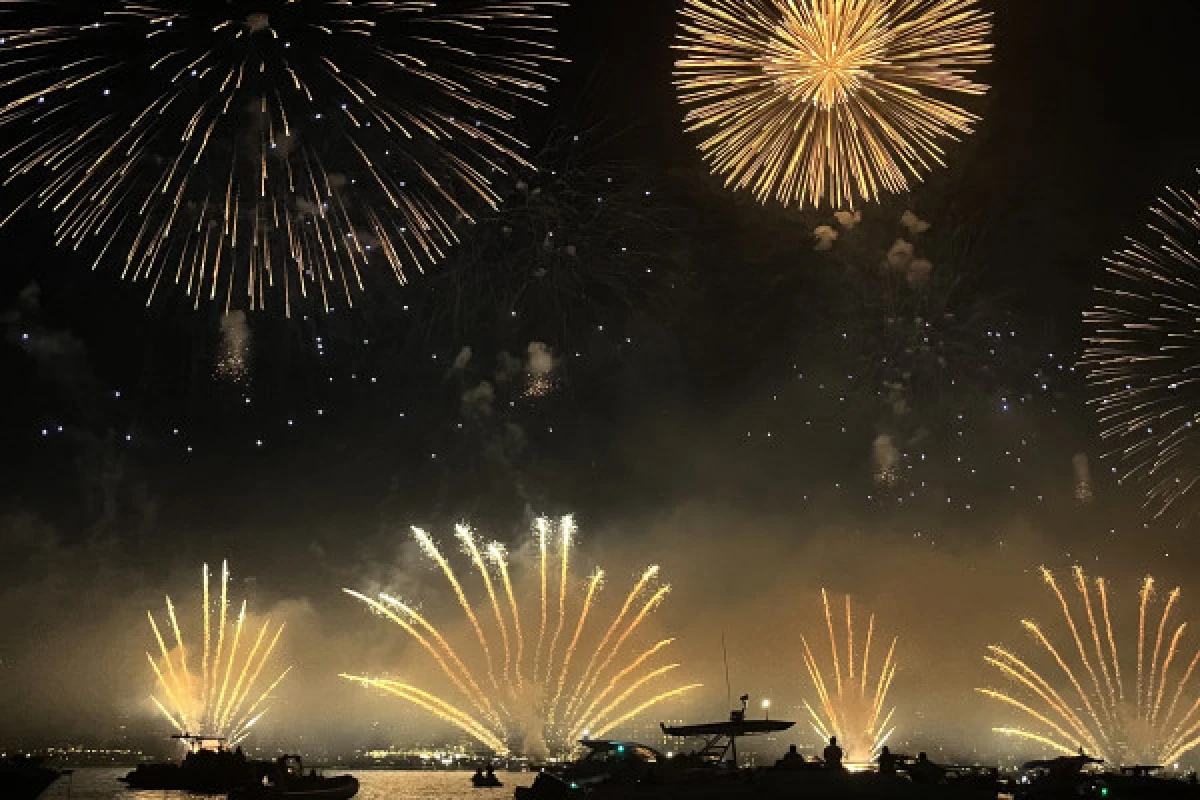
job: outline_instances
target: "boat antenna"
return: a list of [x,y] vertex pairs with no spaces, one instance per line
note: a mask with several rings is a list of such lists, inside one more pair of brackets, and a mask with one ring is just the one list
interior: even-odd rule
[[721,639],[727,694],[727,707],[730,707],[732,700],[729,667],[728,658],[724,632],[722,630]]

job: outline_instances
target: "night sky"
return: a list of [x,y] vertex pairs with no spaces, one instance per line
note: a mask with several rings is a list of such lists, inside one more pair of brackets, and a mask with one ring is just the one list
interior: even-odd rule
[[[230,558],[239,588],[295,615],[293,691],[322,694],[325,723],[285,709],[278,727],[341,743],[364,742],[365,712],[331,674],[404,657],[401,644],[337,592],[342,585],[428,589],[433,580],[406,541],[409,524],[445,536],[459,520],[519,547],[535,514],[577,513],[583,557],[620,573],[659,562],[676,589],[660,623],[679,635],[687,671],[710,687],[680,708],[683,714],[722,715],[721,631],[735,648],[735,684],[796,703],[806,687],[795,645],[778,625],[815,619],[821,585],[885,609],[909,650],[896,687],[900,705],[916,709],[937,698],[973,709],[950,719],[923,717],[921,735],[984,737],[993,711],[968,692],[982,679],[985,643],[1018,638],[1020,615],[1052,611],[1032,569],[1082,564],[1132,594],[1146,572],[1183,584],[1185,613],[1195,614],[1197,551],[1188,520],[1153,521],[1141,507],[1143,486],[1116,483],[1085,399],[1079,321],[1103,257],[1147,222],[1146,208],[1164,186],[1195,184],[1196,3],[993,2],[995,61],[981,73],[991,92],[966,104],[983,118],[975,134],[948,148],[948,162],[911,193],[862,207],[862,223],[819,252],[813,230],[835,224],[832,213],[761,206],[710,176],[683,125],[671,80],[677,2],[581,0],[561,14],[563,66],[551,106],[521,122],[542,172],[509,193],[511,204],[462,231],[462,247],[406,288],[379,284],[353,308],[294,316],[254,311],[233,325],[249,344],[245,376],[222,373],[222,314],[173,298],[145,306],[145,290],[54,244],[48,217],[24,210],[0,234],[0,374],[5,376],[0,412],[0,740],[39,743],[110,732],[119,720],[153,736],[160,726],[146,706],[144,609],[195,586],[199,563]],[[880,300],[877,263],[906,235],[934,266],[929,292],[896,308]],[[896,330],[912,318],[931,321],[932,356]],[[915,238],[900,220],[906,211],[931,225]],[[1091,473],[1081,495],[1079,464]]]

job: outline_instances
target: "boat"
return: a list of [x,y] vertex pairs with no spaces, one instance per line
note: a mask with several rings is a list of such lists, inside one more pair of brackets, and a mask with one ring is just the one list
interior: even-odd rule
[[1162,765],[1135,765],[1121,767],[1115,770],[1103,768],[1104,761],[1081,752],[1077,755],[1035,760],[1024,763],[1012,785],[1011,793],[1015,800],[1063,800],[1079,798],[1137,798],[1146,800],[1194,798],[1200,800],[1200,788],[1194,773],[1185,779],[1153,774],[1163,770]]
[[0,759],[0,795],[7,800],[34,800],[39,796],[64,773],[58,770],[45,766],[44,759],[20,755]]
[[357,794],[359,787],[358,779],[350,775],[327,777],[312,770],[306,775],[300,755],[284,755],[276,760],[274,770],[257,785],[236,787],[227,793],[228,800],[348,800]]
[[516,800],[565,800],[585,796],[592,800],[782,800],[804,796],[824,798],[896,798],[918,800],[995,800],[999,787],[996,769],[934,765],[926,759],[898,758],[896,774],[879,774],[873,771],[853,772],[816,760],[806,761],[793,750],[773,767],[756,769],[741,768],[737,759],[738,739],[790,730],[795,723],[786,720],[746,719],[747,696],[743,695],[741,709],[733,709],[727,721],[660,727],[665,735],[700,739],[700,746],[690,753],[668,757],[648,745],[622,740],[580,740],[579,745],[587,752],[578,760],[558,768],[541,770],[530,788],[517,788]]
[[486,775],[482,769],[477,769],[471,778],[472,785],[476,788],[498,788],[504,785],[495,774],[493,769],[489,763]]
[[214,794],[224,794],[237,787],[258,785],[274,766],[271,762],[254,760],[246,757],[240,747],[230,751],[220,737],[186,734],[179,734],[172,737],[185,743],[188,750],[181,762],[140,764],[131,772],[119,779],[132,789],[149,790],[172,790]]

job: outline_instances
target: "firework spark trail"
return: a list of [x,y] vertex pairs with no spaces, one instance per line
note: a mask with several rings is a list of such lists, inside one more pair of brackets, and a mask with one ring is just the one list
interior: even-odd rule
[[558,616],[555,630],[551,639],[547,661],[547,676],[552,669],[558,644],[565,622],[569,553],[574,523],[572,518],[568,516],[563,519],[560,525],[561,540],[560,547],[560,575],[558,601]]
[[603,584],[604,571],[597,569],[589,580],[586,592],[574,633],[566,649],[550,711],[550,719],[553,724],[571,663],[588,616],[592,607],[596,593]]
[[578,696],[583,697],[591,694],[601,676],[617,656],[625,643],[650,613],[662,602],[670,591],[670,586],[662,586],[647,601],[642,608],[613,644],[600,666],[594,671],[588,683],[577,692]]
[[834,631],[831,612],[826,591],[822,588],[822,597],[831,650],[832,661],[836,678],[836,685],[839,698],[842,694],[842,676],[840,662],[837,650],[837,643]]
[[622,606],[591,655],[585,669],[577,683],[577,689],[573,694],[573,702],[568,705],[567,712],[568,716],[572,715],[579,704],[583,687],[593,673],[597,661],[606,652],[606,647],[614,634],[620,626],[632,605],[648,584],[658,573],[659,569],[658,565],[652,565],[645,570],[639,580],[626,596]]
[[502,750],[504,746],[502,741],[494,736],[487,728],[479,724],[466,712],[416,687],[396,681],[380,679],[373,679],[342,673],[340,677],[365,686],[379,688],[389,693],[413,703],[442,719],[464,730],[494,750]]
[[1139,616],[1139,625],[1137,647],[1138,658],[1137,663],[1137,704],[1138,716],[1141,717],[1143,680],[1144,643],[1145,637],[1145,620],[1147,605],[1153,591],[1153,579],[1148,575],[1143,584],[1140,597]]
[[845,598],[845,648],[844,652],[835,628],[828,592],[822,588],[821,597],[826,631],[829,641],[831,684],[826,676],[828,671],[822,669],[806,636],[801,635],[804,664],[817,698],[816,704],[804,701],[815,731],[824,738],[836,735],[845,746],[848,760],[861,761],[869,760],[890,737],[895,708],[885,709],[896,670],[895,653],[898,641],[894,637],[875,676],[870,675],[871,651],[876,634],[874,615],[869,615],[868,632],[860,652],[854,645],[854,616],[850,597]]
[[[805,664],[814,685],[817,691],[821,706],[834,727],[839,730],[843,728],[840,720],[838,707],[834,704],[825,684],[824,679],[806,638],[801,634],[801,640],[804,650]],[[823,738],[829,738],[828,730],[825,726],[825,720],[818,715],[805,700],[805,705],[814,719],[815,724],[820,726]]]
[[185,727],[188,725],[186,711],[179,704],[176,696],[182,694],[182,687],[175,671],[174,664],[156,621],[151,613],[147,611],[147,616],[164,662],[166,663],[170,680],[169,682],[165,680],[157,665],[148,652],[147,656],[154,667],[159,680],[175,705],[181,709],[180,716]]
[[[995,667],[1010,678],[1022,684],[1032,691],[1051,709],[1061,717],[1072,730],[1070,735],[1057,724],[1038,714],[1038,719],[1051,727],[1065,740],[1074,738],[1079,741],[1091,742],[1091,734],[1083,723],[1052,687],[1045,683],[1037,673],[1016,656],[992,644],[988,649],[1004,657],[985,656],[985,662]],[[1024,710],[1028,706],[990,689],[980,689],[981,693],[1014,705]]]
[[1029,620],[1023,620],[1022,625],[1049,654],[1062,671],[1075,691],[1096,728],[1102,729],[1104,725],[1088,694],[1069,665],[1058,650],[1049,640],[1037,624]]
[[[489,695],[479,685],[470,669],[466,665],[457,651],[436,626],[432,625],[421,613],[398,599],[386,594],[381,593],[380,598],[405,614],[411,622],[415,622],[419,628],[431,637],[438,647],[438,651],[454,665],[458,675],[470,686],[470,692],[460,684],[455,684],[457,688],[466,695],[473,697],[481,714],[498,722],[500,718]],[[402,628],[424,645],[426,644],[422,637],[411,630],[408,626],[401,624]],[[388,616],[395,622],[395,617]],[[434,652],[427,646],[427,651]]]
[[589,721],[594,721],[592,712],[597,704],[601,702],[619,686],[622,682],[662,649],[672,643],[675,639],[666,639],[660,641],[640,654],[624,668],[612,676],[603,690],[596,694],[588,707],[578,717],[581,722],[576,723],[574,727],[580,731],[589,728]]
[[540,624],[534,658],[533,673],[533,680],[537,683],[544,637],[546,630],[548,614],[547,605],[547,554],[548,520],[542,518],[536,521],[537,536],[539,552],[540,604]]
[[991,62],[991,17],[969,0],[685,0],[675,47],[680,54],[675,66],[675,84],[686,111],[685,129],[703,135],[698,146],[714,172],[724,175],[726,185],[748,190],[762,203],[774,198],[785,205],[851,207],[859,200],[876,201],[883,192],[901,192],[935,165],[945,165],[940,140],[956,140],[972,131],[979,118],[949,101],[956,95],[982,95],[988,87],[970,80],[977,68]]
[[[863,653],[863,660],[860,678],[861,682],[860,691],[865,694],[867,678],[869,667],[869,660],[874,629],[875,618],[873,614],[869,617],[868,630]],[[849,620],[849,596],[847,598],[848,622]],[[854,651],[850,647],[851,658]]]
[[[483,712],[487,710],[487,696],[478,685],[469,669],[463,664],[457,653],[425,619],[400,601],[383,593],[378,601],[352,589],[344,588],[345,593],[363,602],[374,611],[390,620],[411,636],[428,652],[455,687]],[[395,613],[385,603],[398,609],[436,640],[436,645],[413,627],[408,620]]]
[[211,613],[209,573],[209,568],[207,562],[202,569],[202,597],[203,611],[202,615],[203,635],[203,657],[202,661],[203,679],[202,693],[204,697],[208,696],[211,690],[210,667],[210,650],[211,634],[210,619]]
[[[1171,704],[1169,705],[1165,720],[1172,719],[1176,708],[1185,688],[1188,684],[1195,669],[1200,662],[1200,651],[1199,649],[1192,659],[1182,678],[1178,682],[1176,690],[1173,695]],[[1181,726],[1186,717],[1180,720]]]
[[266,710],[256,714],[263,703],[267,701],[274,691],[290,672],[293,667],[289,666],[262,692],[251,706],[242,716],[238,723],[231,727],[233,734],[230,738],[234,743],[242,740],[247,734],[250,728],[265,714]]
[[609,703],[594,713],[589,709],[576,728],[581,731],[594,726],[599,730],[602,726],[602,720],[606,719],[617,707],[647,683],[678,668],[680,664],[676,663],[662,666],[643,675],[632,682],[628,687]]
[[499,543],[494,542],[489,545],[488,552],[501,577],[509,604],[513,622],[516,642],[515,665],[515,674],[519,690],[523,682],[522,671],[523,661],[524,639],[520,622],[520,616],[508,568],[507,555],[504,549]]
[[308,1],[272,4],[272,11],[239,19],[236,5],[168,0],[65,4],[45,0],[2,0],[5,27],[0,58],[0,126],[12,131],[14,141],[0,160],[7,184],[17,184],[20,199],[4,222],[28,205],[51,212],[56,245],[95,252],[94,267],[112,259],[122,278],[147,284],[151,300],[174,284],[193,300],[261,308],[269,297],[281,297],[290,315],[292,303],[312,300],[327,310],[335,300],[349,305],[379,277],[401,282],[438,261],[457,240],[456,220],[471,222],[473,206],[494,207],[500,199],[492,177],[529,165],[512,130],[517,106],[541,106],[552,81],[554,18],[561,0],[466,0],[457,3]]
[[1087,588],[1086,576],[1081,568],[1076,567],[1073,571],[1076,583],[1076,587],[1083,599],[1085,610],[1096,655],[1096,660],[1102,672],[1108,693],[1109,712],[1111,716],[1116,714],[1117,706],[1116,692],[1101,642],[1099,630],[1094,613],[1090,593]]
[[[1109,601],[1107,581],[1097,577],[1093,583],[1100,600],[1103,637],[1092,609],[1091,586],[1081,568],[1074,568],[1075,585],[1085,611],[1096,656],[1111,684],[1094,681],[1091,693],[1081,684],[1071,663],[1036,623],[1026,620],[1021,623],[1057,667],[1057,672],[1087,713],[1080,717],[1049,680],[1029,663],[1006,649],[992,645],[984,659],[1029,696],[984,687],[977,691],[1017,711],[1036,723],[1028,729],[1012,726],[994,727],[995,732],[1022,738],[1071,755],[1080,742],[1099,757],[1115,765],[1139,763],[1173,763],[1196,746],[1200,723],[1193,718],[1200,709],[1199,696],[1183,714],[1177,714],[1184,696],[1197,694],[1192,679],[1200,658],[1198,650],[1181,672],[1175,664],[1188,623],[1172,624],[1171,617],[1181,593],[1177,587],[1167,595],[1154,634],[1154,647],[1149,646],[1146,620],[1153,595],[1154,579],[1147,576],[1138,591],[1135,690],[1127,694],[1118,637]],[[1073,639],[1081,638],[1072,625],[1072,606],[1049,573],[1043,567],[1042,578],[1051,589]],[[1085,663],[1086,651],[1076,646],[1078,660]],[[1107,653],[1101,640],[1107,640]]]
[[189,694],[193,690],[191,677],[187,665],[187,651],[185,646],[175,610],[174,604],[168,595],[166,601],[168,616],[175,638],[176,646],[180,655],[181,672],[183,673],[186,685],[185,688]]
[[[244,739],[253,723],[266,713],[266,709],[253,716],[266,702],[287,673],[289,668],[263,691],[258,680],[271,659],[284,627],[280,624],[264,649],[263,644],[271,627],[270,620],[265,620],[251,647],[242,647],[242,635],[248,619],[248,604],[243,600],[226,648],[224,630],[227,625],[229,566],[224,562],[222,569],[217,644],[215,651],[211,649],[213,619],[210,606],[209,567],[203,565],[201,586],[202,604],[200,615],[204,647],[201,680],[195,680],[187,668],[186,645],[174,603],[170,597],[166,598],[167,613],[175,638],[178,660],[168,646],[152,613],[147,615],[160,653],[159,659],[146,652],[157,682],[166,697],[166,703],[152,695],[152,702],[179,733],[224,738],[231,746]],[[247,711],[246,702],[257,689],[258,697]]]
[[224,726],[228,724],[231,711],[238,699],[242,695],[247,677],[254,663],[270,624],[270,620],[266,619],[260,628],[253,645],[245,659],[232,690],[228,701],[218,718],[218,726]]
[[226,664],[224,675],[213,713],[213,716],[219,720],[222,714],[226,693],[235,663],[246,612],[246,603],[244,599],[237,621],[234,634]]
[[1177,652],[1179,642],[1187,628],[1187,623],[1181,623],[1175,630],[1168,648],[1167,654],[1163,662],[1159,683],[1150,717],[1151,725],[1156,724],[1166,688],[1167,678],[1171,664]]
[[[227,562],[222,562],[222,575],[219,608],[217,644],[214,660],[215,665],[221,664],[224,643],[228,608],[228,583],[229,575]],[[215,688],[219,674],[219,666],[215,666],[211,681],[213,691],[208,693],[205,698],[204,719],[211,719],[213,711],[212,702],[215,698]]]
[[[503,546],[493,542],[486,553],[501,580],[511,613],[516,648],[511,671],[503,673],[494,713],[471,668],[459,659],[452,644],[431,623],[408,606],[383,593],[378,601],[354,590],[344,590],[412,635],[435,660],[458,694],[467,700],[465,706],[408,684],[373,677],[344,675],[347,679],[397,696],[450,724],[499,754],[542,747],[553,749],[538,756],[567,755],[576,744],[575,740],[587,721],[611,730],[654,705],[696,688],[692,685],[657,692],[641,702],[636,702],[677,668],[654,665],[654,657],[674,640],[666,639],[647,649],[598,688],[597,683],[621,651],[666,596],[668,587],[660,587],[632,614],[634,605],[659,570],[653,566],[643,572],[601,637],[597,628],[588,667],[576,676],[574,655],[588,637],[588,624],[599,612],[597,600],[605,573],[596,569],[586,583],[571,637],[561,649],[568,618],[576,613],[568,607],[571,579],[568,557],[574,526],[568,517],[559,532],[559,598],[562,620],[553,636],[547,636],[549,616],[548,600],[549,520],[540,520],[533,532],[539,543],[530,583],[547,587],[535,599],[532,592],[527,595],[543,614],[541,653],[527,662],[522,657],[522,612]],[[466,612],[471,606],[452,568],[428,536],[413,530],[425,553],[441,567],[472,630],[479,623]],[[466,545],[464,551],[476,572],[482,563],[477,546]],[[493,586],[488,596],[497,612],[501,605]]]
[[[1108,709],[1105,705],[1104,697],[1097,674],[1089,658],[1082,639],[1079,633],[1073,616],[1064,596],[1053,575],[1048,569],[1042,567],[1041,572],[1043,579],[1051,589],[1059,602],[1064,618],[1068,625],[1081,662],[1091,679],[1096,691],[1096,697],[1102,712],[1108,714]],[[1086,584],[1081,576],[1082,571],[1077,569],[1077,578],[1084,594],[1086,594]],[[1079,689],[1080,694],[1090,712],[1094,713],[1083,690]]]
[[704,684],[693,683],[663,692],[647,700],[613,720],[604,723],[595,731],[591,734],[593,738],[599,738],[604,736],[614,729],[644,712],[651,707],[672,698],[680,696],[697,688],[701,688]]
[[1177,601],[1180,593],[1179,589],[1175,588],[1169,594],[1158,625],[1150,672],[1149,683],[1147,687],[1147,710],[1151,709],[1155,704],[1155,686],[1164,631],[1167,625],[1168,618],[1173,607]]
[[495,590],[492,579],[470,529],[465,526],[456,526],[456,535],[464,544],[466,550],[482,579],[492,607],[497,627],[500,631],[504,656],[503,678],[505,682],[509,682],[510,674],[512,668],[510,643],[508,629]]
[[1096,413],[1107,448],[1104,456],[1118,462],[1122,481],[1138,481],[1145,486],[1144,506],[1158,518],[1168,519],[1183,527],[1197,512],[1196,490],[1200,483],[1196,418],[1200,410],[1200,383],[1195,368],[1200,339],[1200,200],[1194,190],[1167,189],[1150,208],[1150,218],[1143,237],[1126,237],[1126,244],[1106,258],[1102,276],[1094,289],[1092,307],[1083,314],[1085,347],[1081,362],[1094,395],[1088,401]]
[[499,684],[495,677],[491,651],[487,637],[475,613],[469,600],[449,563],[426,532],[414,527],[412,531],[425,552],[440,568],[453,590],[464,613],[472,626],[485,657],[488,677],[493,687],[498,688]]

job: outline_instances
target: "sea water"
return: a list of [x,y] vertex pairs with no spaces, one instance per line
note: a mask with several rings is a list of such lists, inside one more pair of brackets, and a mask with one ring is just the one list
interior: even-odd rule
[[[470,784],[471,772],[421,771],[391,771],[381,770],[353,771],[331,768],[323,771],[328,775],[353,774],[360,781],[360,788],[355,800],[452,800],[458,798],[480,800],[497,800],[511,798],[515,787],[531,785],[535,773],[497,773],[504,787],[476,789]],[[129,768],[79,768],[71,775],[62,777],[42,794],[39,800],[108,800],[199,800],[204,797],[179,791],[130,790],[117,780],[129,772]]]

